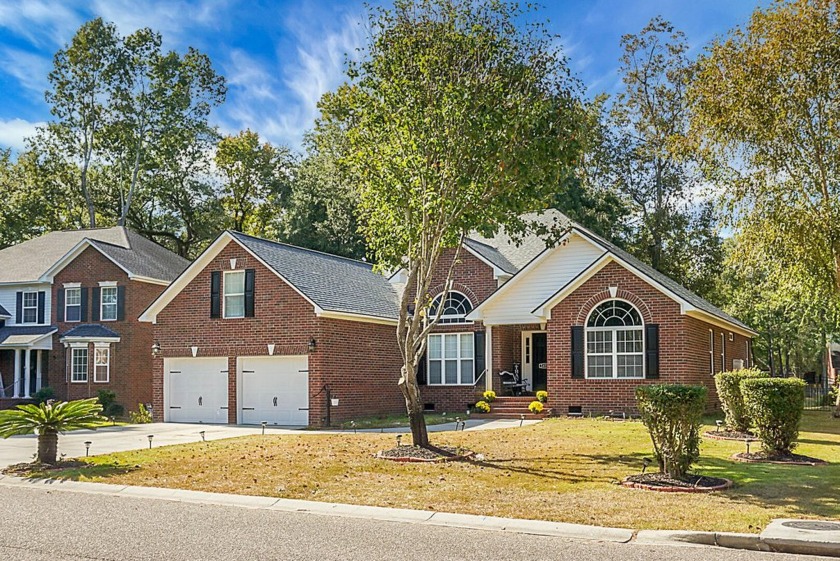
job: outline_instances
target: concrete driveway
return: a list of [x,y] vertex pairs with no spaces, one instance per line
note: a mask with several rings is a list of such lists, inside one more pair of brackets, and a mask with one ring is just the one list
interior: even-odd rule
[[[59,437],[59,454],[64,454],[68,457],[85,456],[85,441],[91,441],[90,454],[94,455],[145,448],[149,446],[148,435],[154,435],[153,447],[194,442],[201,440],[200,431],[205,431],[205,440],[214,440],[261,433],[261,428],[252,426],[166,423],[153,423],[151,424],[99,428],[95,431],[85,430],[70,432]],[[32,461],[37,449],[37,438],[34,434],[0,440],[0,466]],[[296,430],[266,427],[266,434],[288,434],[301,432]]]

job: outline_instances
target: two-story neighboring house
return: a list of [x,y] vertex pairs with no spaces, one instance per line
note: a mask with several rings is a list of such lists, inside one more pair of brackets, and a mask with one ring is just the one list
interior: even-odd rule
[[137,321],[139,315],[189,263],[166,249],[125,228],[114,228],[52,232],[0,251],[0,319],[4,322],[0,330],[0,396],[6,404],[29,398],[42,387],[51,387],[59,399],[95,397],[101,388],[116,392],[117,401],[132,409],[139,403],[151,402],[151,346],[154,338],[148,326]]

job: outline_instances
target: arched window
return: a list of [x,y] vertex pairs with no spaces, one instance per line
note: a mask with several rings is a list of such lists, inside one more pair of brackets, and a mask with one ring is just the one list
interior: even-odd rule
[[450,324],[471,323],[464,318],[468,313],[472,311],[473,307],[469,299],[463,294],[459,292],[451,291],[444,298],[444,294],[438,295],[433,301],[429,309],[429,318],[435,318],[442,299],[443,301],[443,308],[439,322],[442,324]]
[[639,312],[630,302],[614,299],[602,302],[591,311],[586,323],[586,378],[644,378],[644,337],[643,322]]

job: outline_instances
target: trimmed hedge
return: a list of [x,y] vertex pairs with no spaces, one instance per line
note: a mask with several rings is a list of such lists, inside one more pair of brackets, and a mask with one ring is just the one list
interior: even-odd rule
[[764,452],[771,455],[789,455],[796,445],[795,441],[798,437],[800,423],[804,408],[805,396],[804,391],[806,384],[803,380],[795,378],[754,378],[743,380],[740,385],[748,415],[752,420]]
[[705,410],[707,391],[705,387],[674,384],[657,384],[637,387],[635,393],[638,408],[644,423],[649,431],[660,471],[674,478],[681,478],[687,474],[691,466],[699,457],[700,429],[702,417]]
[[725,414],[725,422],[728,429],[741,432],[746,432],[750,429],[751,421],[747,413],[740,387],[740,382],[746,379],[767,378],[766,374],[758,369],[752,368],[725,372],[721,372],[715,375],[715,384],[722,408]]

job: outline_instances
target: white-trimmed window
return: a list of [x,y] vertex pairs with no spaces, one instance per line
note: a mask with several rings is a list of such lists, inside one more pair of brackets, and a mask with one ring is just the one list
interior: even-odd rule
[[603,302],[591,311],[586,324],[586,378],[644,378],[644,325],[640,314],[636,308],[628,302],[616,299]]
[[65,312],[65,321],[70,322],[77,322],[81,321],[81,287],[76,287],[72,288],[64,288]]
[[245,271],[224,271],[224,310],[223,317],[228,318],[245,318]]
[[429,308],[429,318],[435,318],[442,300],[443,306],[439,323],[442,324],[468,324],[473,322],[466,320],[466,315],[472,311],[473,307],[471,302],[467,296],[457,291],[450,291],[444,299],[444,294],[441,294],[436,297]]
[[94,383],[109,383],[110,361],[110,348],[105,346],[96,346],[94,349]]
[[71,349],[71,382],[82,383],[88,381],[88,347],[76,347]]
[[101,301],[100,306],[100,319],[103,321],[117,321],[118,286],[102,286],[100,290],[100,297]]
[[432,385],[473,385],[475,380],[475,367],[474,334],[470,333],[434,334],[428,336],[428,367],[427,384]]
[[22,323],[37,323],[38,317],[38,292],[24,292],[22,296]]

